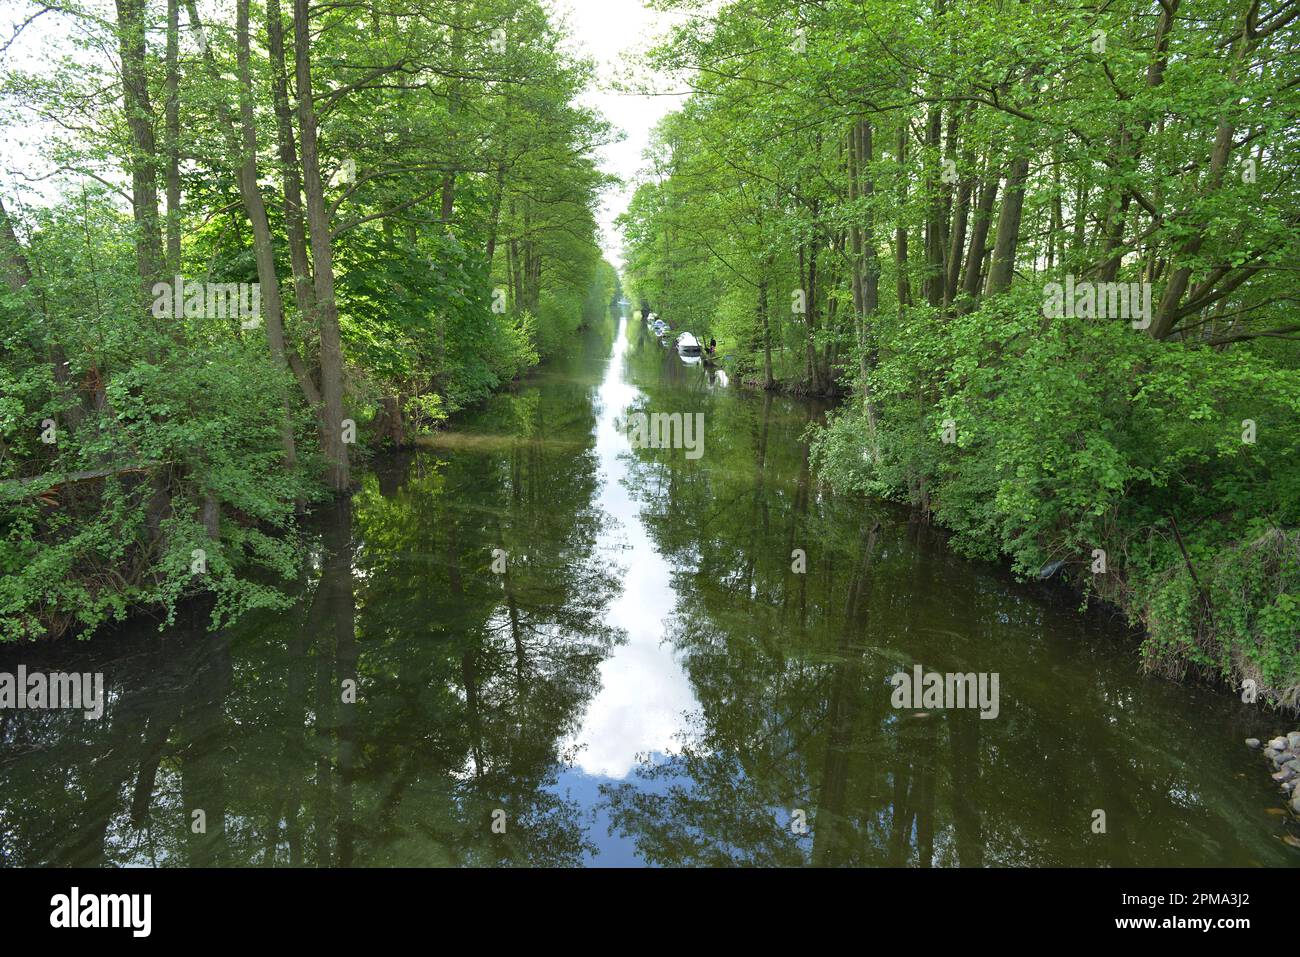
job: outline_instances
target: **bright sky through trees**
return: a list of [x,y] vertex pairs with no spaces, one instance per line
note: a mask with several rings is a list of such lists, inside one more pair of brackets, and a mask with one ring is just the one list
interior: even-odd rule
[[627,210],[634,186],[632,179],[644,166],[642,154],[649,143],[652,127],[670,111],[681,105],[682,97],[676,89],[659,81],[661,96],[634,92],[632,88],[620,90],[616,86],[643,85],[654,78],[647,76],[644,54],[670,23],[681,21],[680,15],[654,11],[638,0],[559,0],[561,8],[570,7],[568,19],[576,42],[597,61],[597,86],[586,99],[627,135],[621,142],[605,147],[600,158],[603,169],[619,177],[624,185],[607,190],[599,218],[603,245],[608,259],[618,263],[622,256],[622,237],[614,225],[615,218]]

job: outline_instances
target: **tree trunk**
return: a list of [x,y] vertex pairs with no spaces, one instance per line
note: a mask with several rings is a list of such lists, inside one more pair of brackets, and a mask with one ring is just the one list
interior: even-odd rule
[[772,362],[767,276],[765,271],[759,279],[757,309],[762,331],[764,354],[764,378],[763,389],[768,390],[774,389],[776,383],[773,375]]
[[132,142],[130,161],[133,215],[138,234],[136,240],[136,259],[144,303],[151,300],[153,286],[160,274],[162,255],[158,216],[157,153],[153,127],[146,64],[145,0],[115,0],[118,20],[117,28],[126,119]]
[[485,256],[489,273],[491,272],[497,241],[502,197],[504,192],[505,158],[503,154],[497,168],[490,212]]
[[179,274],[181,266],[181,218],[180,201],[181,187],[179,169],[179,103],[178,98],[179,0],[167,0],[167,12],[165,78],[166,99],[165,104],[165,137],[166,167],[165,180],[167,219],[166,225],[167,265],[170,274]]
[[895,233],[895,255],[897,298],[900,310],[911,305],[911,288],[907,269],[908,257],[908,233],[904,218],[908,192],[907,183],[906,156],[908,129],[906,119],[900,121],[896,144],[896,158],[898,167],[897,204],[898,221]]
[[[809,385],[812,393],[819,394],[823,391],[824,386],[819,366],[815,340],[817,323],[816,309],[817,299],[817,238],[814,224],[814,233],[808,244],[808,266],[807,275],[808,287],[805,313],[806,329],[806,344],[809,373]],[[815,225],[817,210],[813,207],[813,220]]]
[[[1170,256],[1170,279],[1161,298],[1156,316],[1149,329],[1152,338],[1163,339],[1171,334],[1177,321],[1177,311],[1187,289],[1192,271],[1192,266],[1173,267],[1174,257]],[[1236,125],[1225,111],[1218,124],[1210,158],[1210,164],[1204,193],[1211,193],[1221,186],[1225,170],[1233,148]],[[1247,51],[1252,45],[1250,38],[1252,19],[1257,8],[1256,4],[1251,4],[1234,39],[1232,49],[1233,61],[1228,84],[1233,87],[1238,86],[1243,59]],[[1198,230],[1179,252],[1184,259],[1190,259],[1198,253],[1205,240],[1205,232]]]
[[940,144],[942,125],[942,110],[935,105],[928,110],[926,137],[926,190],[927,194],[926,221],[924,233],[926,266],[923,281],[923,294],[930,307],[937,307],[943,302],[945,277],[943,267],[944,252],[942,218],[944,212],[942,190],[938,173]]
[[[275,315],[274,322],[267,321],[268,342],[279,364],[287,365],[283,328],[283,309],[274,256],[273,242],[267,217],[257,180],[257,142],[250,68],[249,0],[237,0],[237,75],[239,87],[239,109],[242,138],[242,152],[239,170],[240,190],[249,211],[254,235],[255,256],[263,300],[267,305],[266,313]],[[281,393],[281,433],[286,466],[292,468],[297,460],[290,405],[287,396]]]
[[[968,143],[964,150],[966,173],[958,185],[955,207],[953,211],[953,224],[949,237],[947,254],[946,275],[944,282],[944,307],[950,306],[957,297],[960,285],[962,258],[968,223],[971,197],[974,190],[975,180],[974,170],[975,156],[972,146]],[[969,112],[966,118],[969,122],[970,116]]]
[[1018,157],[1013,160],[1003,201],[991,261],[987,289],[987,294],[991,296],[999,294],[1010,287],[1014,271],[1018,240],[1023,210],[1024,188],[1028,173],[1029,162],[1027,157]]
[[878,460],[877,430],[878,414],[870,386],[870,379],[878,360],[871,323],[878,309],[879,297],[879,265],[874,236],[874,211],[871,206],[874,196],[874,174],[870,172],[874,157],[873,128],[867,120],[858,120],[850,134],[850,165],[849,186],[851,200],[865,200],[865,211],[861,227],[856,221],[851,225],[852,267],[854,303],[857,321],[857,334],[859,353],[859,383],[868,430],[868,450],[874,460]]
[[309,320],[314,316],[314,299],[303,213],[301,179],[287,90],[283,19],[279,0],[266,0],[266,21],[271,74],[272,97],[277,124],[277,138],[282,176],[285,228],[290,254],[295,301],[302,318]]
[[972,305],[979,294],[982,284],[982,267],[999,181],[995,172],[990,171],[986,176],[980,192],[966,262],[962,290],[971,300]]
[[[256,130],[253,117],[247,16],[248,0],[240,0],[238,11],[238,69],[240,124],[239,131],[226,103],[218,99],[216,107],[243,204],[252,228],[254,252],[269,347],[278,364],[288,366],[294,373],[309,403],[315,408],[320,403],[315,388],[295,352],[287,348],[283,326],[283,309],[274,255],[273,240],[265,207],[257,182]],[[206,67],[214,84],[220,83],[220,73],[205,40],[195,0],[186,0],[192,28],[198,35]],[[286,407],[286,413],[281,425],[286,462],[291,464],[297,458]]]
[[323,450],[329,470],[329,485],[340,493],[350,486],[350,466],[347,446],[343,441],[343,359],[332,263],[332,241],[319,164],[317,124],[313,96],[310,57],[310,26],[307,0],[294,0],[294,40],[303,177],[306,196],[316,307],[320,340],[320,360],[322,411],[321,433]]

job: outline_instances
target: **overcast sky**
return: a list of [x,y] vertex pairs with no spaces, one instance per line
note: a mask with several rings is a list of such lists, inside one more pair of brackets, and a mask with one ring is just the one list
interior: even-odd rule
[[644,59],[640,56],[666,29],[672,19],[670,15],[647,9],[640,0],[552,0],[557,9],[566,14],[577,45],[598,63],[597,89],[590,98],[592,104],[610,121],[626,133],[626,139],[606,149],[600,158],[602,169],[623,178],[629,185],[608,191],[599,219],[606,256],[618,266],[621,244],[613,224],[615,217],[626,209],[631,195],[631,180],[642,165],[641,157],[651,129],[663,115],[679,105],[682,98],[663,82],[657,84],[663,95],[640,95],[618,92],[611,87],[616,79],[623,78]]

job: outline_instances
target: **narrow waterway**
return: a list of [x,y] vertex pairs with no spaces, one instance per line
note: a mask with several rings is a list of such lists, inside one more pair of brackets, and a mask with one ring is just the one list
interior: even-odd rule
[[[72,711],[0,710],[0,863],[7,865],[895,865],[1285,865],[1300,862],[1261,760],[1241,743],[1284,726],[1229,696],[1140,676],[1134,643],[1119,621],[1080,609],[1062,593],[1014,582],[1001,568],[956,558],[933,532],[892,509],[832,493],[813,480],[803,431],[823,413],[814,404],[737,390],[708,368],[685,363],[637,322],[625,318],[577,337],[571,350],[415,452],[376,461],[353,499],[316,514],[307,531],[311,552],[293,607],[212,632],[201,608],[167,629],[139,620],[93,641],[0,650],[0,669],[103,672],[109,701],[98,721]],[[894,708],[890,675],[919,666],[928,672],[997,674],[998,710]],[[702,448],[632,448],[627,424],[637,411],[704,415]]]

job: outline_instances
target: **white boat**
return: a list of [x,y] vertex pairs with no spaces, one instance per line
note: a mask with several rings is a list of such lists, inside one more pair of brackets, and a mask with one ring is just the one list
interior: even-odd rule
[[692,356],[697,357],[701,355],[701,346],[697,339],[689,332],[685,332],[677,339],[677,349],[682,356]]

